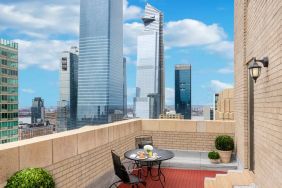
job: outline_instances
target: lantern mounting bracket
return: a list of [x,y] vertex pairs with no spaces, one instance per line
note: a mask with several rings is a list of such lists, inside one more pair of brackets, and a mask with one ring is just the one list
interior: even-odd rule
[[249,64],[251,62],[258,62],[262,63],[264,67],[268,67],[269,63],[269,61],[268,57],[264,57],[263,59],[259,60],[258,60],[254,57],[247,63]]

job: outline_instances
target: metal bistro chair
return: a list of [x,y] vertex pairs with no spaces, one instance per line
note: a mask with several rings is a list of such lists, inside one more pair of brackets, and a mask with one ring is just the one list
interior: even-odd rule
[[[119,177],[120,179],[120,180],[113,183],[109,188],[111,188],[114,184],[116,188],[117,188],[117,183],[122,183],[132,185],[132,188],[136,187],[139,188],[139,184],[143,184],[145,188],[146,187],[146,183],[145,181],[141,179],[140,169],[132,169],[132,170],[128,172],[123,164],[121,163],[120,156],[118,156],[113,150],[111,151],[113,163],[114,167],[115,175]],[[137,170],[138,176],[131,174],[131,173],[136,170]]]
[[153,147],[153,141],[152,136],[148,135],[143,135],[135,137],[135,147],[138,149],[144,149],[142,148],[146,145],[152,145]]
[[[135,137],[135,143],[136,149],[143,149],[145,145],[149,145],[153,146],[153,140],[151,135],[142,135]],[[158,163],[152,162],[147,162],[139,161],[141,162],[134,164],[137,166],[141,168],[142,170],[142,174],[140,174],[146,178],[149,176],[149,171],[151,174],[151,170],[153,166],[158,165]],[[148,171],[147,172],[147,173],[144,172]]]

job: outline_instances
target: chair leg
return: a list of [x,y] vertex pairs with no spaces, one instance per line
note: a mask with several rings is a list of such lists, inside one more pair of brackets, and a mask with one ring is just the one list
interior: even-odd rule
[[118,181],[117,181],[111,184],[109,187],[110,188],[111,188],[114,184],[116,188],[118,188],[118,186],[116,184],[122,181],[120,180]]
[[142,183],[145,188],[146,186],[146,182],[142,182],[141,185]]

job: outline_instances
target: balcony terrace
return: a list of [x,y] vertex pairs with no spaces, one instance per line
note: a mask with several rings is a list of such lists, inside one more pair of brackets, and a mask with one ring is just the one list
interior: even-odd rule
[[[108,187],[115,179],[110,151],[113,149],[121,156],[128,150],[135,148],[135,137],[139,135],[152,135],[155,147],[163,149],[170,149],[176,153],[175,159],[163,164],[166,173],[168,177],[167,183],[165,187],[171,187],[175,181],[182,177],[182,181],[183,185],[194,182],[195,187],[203,187],[205,177],[214,177],[217,173],[222,174],[222,171],[237,168],[238,164],[235,162],[233,166],[212,166],[207,160],[207,152],[214,149],[214,141],[216,137],[221,134],[226,134],[234,137],[235,129],[234,121],[203,121],[169,120],[141,120],[138,119],[118,122],[100,126],[86,126],[80,129],[44,136],[7,144],[0,146],[0,185],[4,186],[7,180],[12,174],[21,169],[29,167],[43,167],[50,171],[54,178],[56,183],[56,187],[94,187],[101,188]],[[149,182],[147,187],[156,187]],[[182,170],[175,170],[175,168],[182,168]],[[201,170],[203,171],[194,171],[190,169]]]

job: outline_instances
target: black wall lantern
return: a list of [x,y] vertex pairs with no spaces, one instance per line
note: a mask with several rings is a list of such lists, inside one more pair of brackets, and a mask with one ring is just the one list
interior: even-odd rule
[[261,60],[257,60],[255,57],[253,58],[249,61],[249,71],[251,76],[255,82],[256,82],[256,81],[259,77],[261,73],[261,70],[262,66],[261,66],[256,62],[259,62],[263,64],[263,67],[268,67],[269,61],[268,57],[265,57]]

